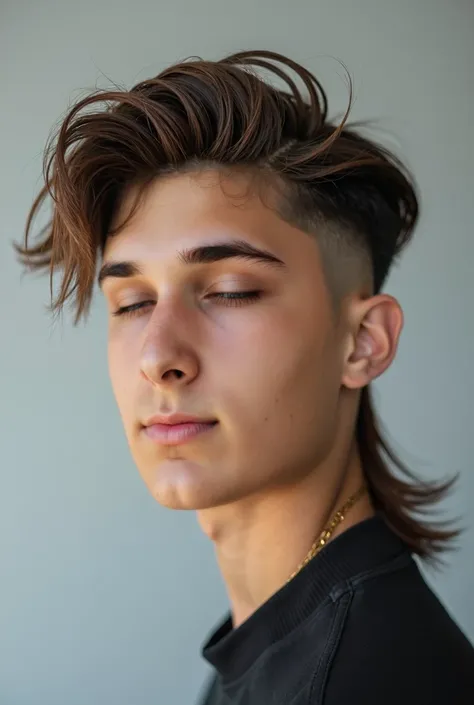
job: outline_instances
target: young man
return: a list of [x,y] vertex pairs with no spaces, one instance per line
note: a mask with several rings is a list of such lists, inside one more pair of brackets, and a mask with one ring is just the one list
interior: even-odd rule
[[[133,458],[151,494],[165,507],[197,510],[201,528],[213,542],[231,605],[230,613],[204,645],[203,654],[216,673],[202,702],[208,705],[346,705],[460,705],[474,702],[474,650],[424,581],[412,556],[433,560],[456,534],[421,520],[418,511],[438,501],[447,488],[419,483],[399,462],[381,436],[371,402],[370,383],[387,369],[395,357],[404,318],[398,301],[381,290],[392,262],[410,239],[419,213],[411,176],[391,154],[346,127],[348,112],[338,126],[328,122],[325,92],[309,71],[282,55],[261,51],[240,53],[216,62],[195,60],[175,65],[128,91],[96,93],[76,104],[64,121],[46,163],[46,185],[31,209],[24,245],[17,247],[26,265],[63,272],[53,311],[72,299],[78,320],[87,313],[97,276],[109,310],[109,359],[111,380]],[[53,218],[36,245],[29,240],[33,219],[47,195],[53,196]],[[262,67],[287,84],[283,91],[257,74]],[[388,457],[406,474],[393,474]],[[296,85],[292,71],[303,81],[304,91]]]

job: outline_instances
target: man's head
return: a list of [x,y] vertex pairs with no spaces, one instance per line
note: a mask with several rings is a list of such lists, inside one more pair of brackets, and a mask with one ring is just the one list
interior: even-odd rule
[[[357,408],[357,390],[383,371],[393,357],[401,320],[398,304],[388,296],[371,297],[371,275],[357,260],[352,265],[358,272],[346,294],[335,302],[328,287],[317,239],[283,220],[271,203],[271,194],[263,198],[246,175],[206,170],[163,177],[151,185],[129,223],[107,242],[100,279],[109,310],[109,358],[112,383],[134,459],[150,491],[162,503],[175,508],[202,508],[227,503],[282,484],[295,482],[302,475],[313,472],[353,434]],[[143,425],[157,414],[184,413],[218,421],[212,429],[180,445],[161,445],[152,440]],[[189,253],[199,247],[221,247],[220,256],[236,244],[270,253],[269,259],[246,256],[190,258]],[[118,219],[128,212],[134,193],[123,199]]]
[[[280,55],[263,52],[243,52],[217,62],[193,61],[175,65],[129,91],[97,93],[76,104],[62,124],[55,147],[46,158],[46,185],[30,212],[25,246],[19,250],[27,264],[64,272],[54,311],[72,297],[76,307],[76,321],[88,312],[97,273],[109,310],[109,355],[111,379],[132,453],[149,490],[167,507],[201,508],[229,502],[256,492],[292,482],[353,442],[356,431],[362,444],[367,440],[360,403],[370,382],[386,369],[394,357],[402,324],[401,308],[393,298],[380,293],[392,262],[410,238],[419,211],[411,177],[391,154],[346,127],[348,111],[339,125],[328,123],[326,97],[318,81],[304,68]],[[162,445],[151,439],[145,425],[155,414],[186,413],[218,423],[182,445]],[[373,498],[400,532],[409,525],[403,502],[393,503],[394,482],[402,495],[408,486],[394,477],[387,493],[380,477],[370,484]],[[37,246],[27,244],[32,220],[48,193],[54,197],[54,217]],[[255,68],[265,68],[287,84],[288,93],[258,77]],[[307,96],[294,83],[291,68],[305,84]],[[251,250],[263,250],[267,256],[252,257]]]

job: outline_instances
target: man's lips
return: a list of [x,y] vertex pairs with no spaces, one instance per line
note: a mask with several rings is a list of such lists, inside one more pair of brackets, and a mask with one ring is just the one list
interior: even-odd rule
[[210,431],[217,425],[217,421],[190,421],[177,423],[154,423],[144,426],[143,431],[150,440],[156,443],[164,445],[175,445],[182,444],[189,441],[199,435]]
[[215,419],[201,415],[193,415],[186,413],[177,412],[169,414],[157,414],[148,418],[143,424],[144,426],[148,426],[160,424],[165,425],[173,425],[187,423],[203,423],[214,422]]

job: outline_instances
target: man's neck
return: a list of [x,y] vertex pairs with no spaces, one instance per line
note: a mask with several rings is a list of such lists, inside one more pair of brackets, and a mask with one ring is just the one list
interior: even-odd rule
[[[358,455],[353,455],[343,473],[316,472],[309,475],[295,485],[283,487],[261,495],[251,497],[223,508],[217,521],[211,526],[210,510],[201,513],[200,522],[205,532],[214,540],[217,560],[229,596],[234,628],[244,621],[286,583],[289,577],[305,557],[313,543],[337,509],[363,484],[363,475]],[[333,534],[332,538],[373,514],[373,509],[369,497],[366,493],[350,511]],[[334,477],[342,478],[337,486]]]

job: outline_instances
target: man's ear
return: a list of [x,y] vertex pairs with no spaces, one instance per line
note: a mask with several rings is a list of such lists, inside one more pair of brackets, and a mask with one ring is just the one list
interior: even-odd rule
[[404,320],[402,310],[397,300],[392,296],[381,294],[353,304],[350,314],[350,337],[341,384],[350,389],[360,389],[382,374],[390,365],[395,357]]

